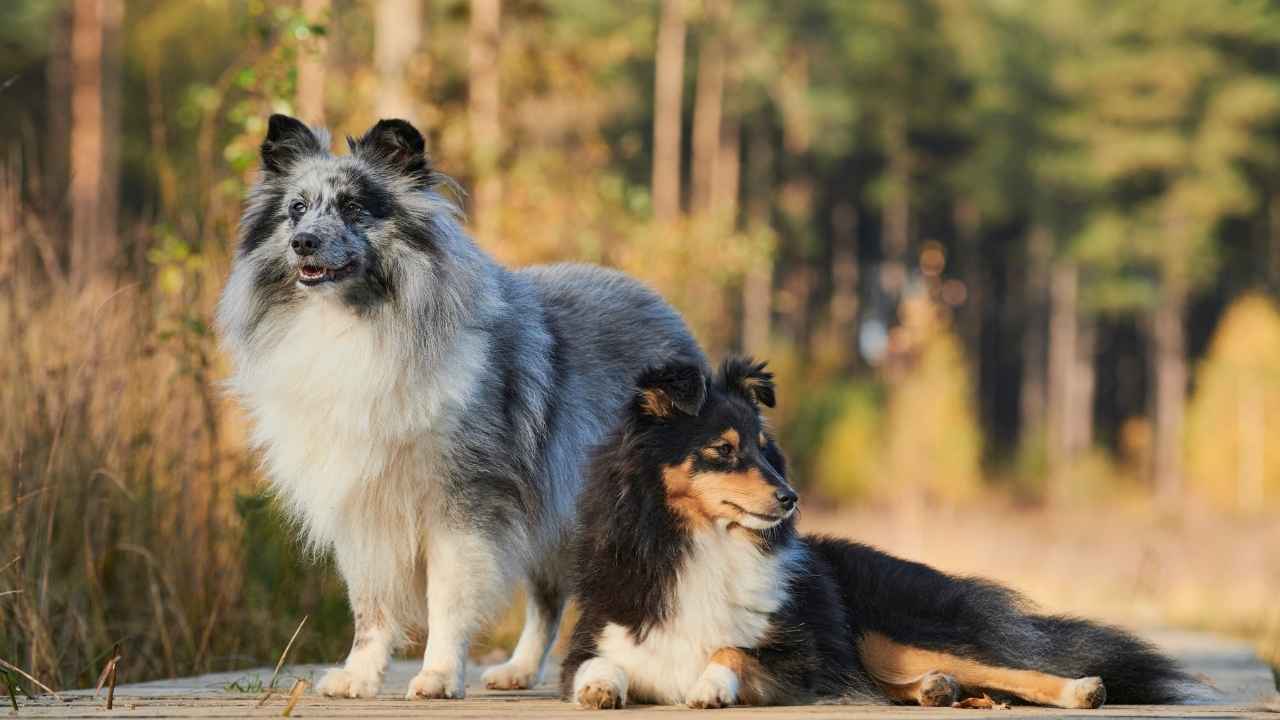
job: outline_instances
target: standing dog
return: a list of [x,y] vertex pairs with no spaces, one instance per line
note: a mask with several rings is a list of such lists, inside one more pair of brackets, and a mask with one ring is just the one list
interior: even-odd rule
[[431,167],[421,134],[403,120],[381,120],[360,139],[349,139],[350,155],[330,155],[327,134],[276,114],[261,148],[262,178],[250,193],[239,230],[239,248],[217,312],[221,335],[235,363],[231,386],[251,415],[254,438],[275,491],[315,548],[332,550],[346,583],[355,619],[355,638],[345,665],[326,674],[317,689],[330,696],[367,697],[377,694],[390,653],[410,632],[427,630],[423,669],[410,683],[408,698],[462,698],[469,639],[501,606],[511,583],[526,580],[529,598],[526,625],[510,660],[484,674],[487,686],[511,690],[537,683],[565,603],[567,578],[564,555],[588,450],[614,421],[642,368],[676,359],[704,366],[704,357],[678,314],[653,293],[621,274],[593,267],[562,265],[508,272],[477,247],[461,229],[458,208],[437,190],[446,179]]
[[783,458],[763,427],[758,406],[775,404],[771,375],[749,360],[730,360],[710,384],[699,365],[678,363],[644,374],[620,428],[600,447],[582,497],[576,567],[581,614],[562,672],[562,695],[590,708],[616,708],[632,702],[718,707],[737,704],[788,704],[818,700],[888,702],[949,705],[966,695],[993,694],[1067,708],[1095,708],[1108,696],[1120,703],[1169,703],[1204,698],[1207,690],[1146,644],[1120,630],[1082,620],[1034,613],[1014,592],[985,580],[955,577],[844,540],[797,534],[794,525],[796,495],[783,476]]

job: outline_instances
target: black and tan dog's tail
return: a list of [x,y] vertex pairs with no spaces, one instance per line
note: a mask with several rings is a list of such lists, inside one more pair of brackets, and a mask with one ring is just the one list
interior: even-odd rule
[[980,579],[947,575],[928,566],[895,558],[870,547],[833,538],[814,537],[809,540],[816,554],[829,564],[841,588],[853,622],[869,637],[878,638],[882,647],[919,649],[918,664],[945,656],[975,666],[1028,671],[1026,675],[1044,674],[1061,678],[1102,678],[1106,701],[1113,704],[1169,704],[1213,701],[1216,692],[1181,670],[1176,662],[1144,641],[1118,628],[1076,618],[1038,614],[1026,600],[1008,588]]

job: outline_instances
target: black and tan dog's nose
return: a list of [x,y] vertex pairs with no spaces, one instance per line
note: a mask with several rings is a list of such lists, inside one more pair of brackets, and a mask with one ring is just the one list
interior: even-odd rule
[[309,256],[315,254],[319,249],[321,242],[317,235],[310,233],[299,233],[292,238],[290,245],[294,252],[300,256]]
[[780,489],[775,492],[775,497],[779,504],[783,510],[791,510],[795,505],[798,498],[795,492],[789,489]]

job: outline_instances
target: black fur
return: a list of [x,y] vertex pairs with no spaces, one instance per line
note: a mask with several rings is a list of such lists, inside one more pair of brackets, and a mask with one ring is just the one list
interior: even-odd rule
[[[741,648],[761,663],[773,689],[772,702],[829,700],[881,702],[889,701],[863,666],[857,648],[863,634],[876,631],[902,644],[970,658],[988,665],[1045,672],[1070,678],[1101,676],[1111,703],[1175,703],[1200,686],[1154,648],[1119,629],[1073,618],[1037,614],[1017,593],[989,581],[952,576],[919,563],[905,561],[860,544],[823,536],[799,536],[791,518],[759,534],[766,554],[797,545],[787,601],[770,617],[771,629],[757,647]],[[731,358],[707,385],[690,383],[691,367],[667,366],[641,375],[639,394],[619,426],[595,454],[579,508],[579,532],[575,547],[575,584],[582,613],[562,669],[562,695],[571,701],[577,668],[598,653],[596,643],[607,623],[622,625],[638,643],[670,617],[680,570],[692,544],[691,530],[668,505],[660,469],[698,457],[697,450],[731,426],[744,438],[756,438],[763,430],[758,404],[771,406],[775,399],[771,376],[761,363]],[[654,417],[642,393],[656,389],[700,407],[696,412]],[[782,454],[768,433],[759,458],[780,475],[786,472]]]
[[398,119],[383,119],[378,122],[358,140],[347,139],[352,153],[368,161],[381,164],[389,170],[412,179],[421,187],[425,188],[436,184],[437,177],[425,152],[425,141],[421,134],[408,122]]
[[269,174],[285,172],[295,162],[304,156],[322,154],[324,150],[315,134],[305,124],[294,118],[280,114],[274,114],[269,118],[267,135],[260,148],[264,171]]

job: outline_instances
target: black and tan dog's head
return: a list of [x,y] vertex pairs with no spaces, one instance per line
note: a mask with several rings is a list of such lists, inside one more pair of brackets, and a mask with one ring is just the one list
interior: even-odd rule
[[660,467],[659,477],[665,491],[665,501],[674,513],[692,526],[720,523],[757,530],[767,530],[790,518],[796,510],[797,495],[784,478],[783,457],[767,432],[760,408],[776,403],[772,377],[763,364],[747,358],[729,358],[713,378],[705,378],[699,366],[686,364],[667,365],[641,375],[630,421],[646,456]]

